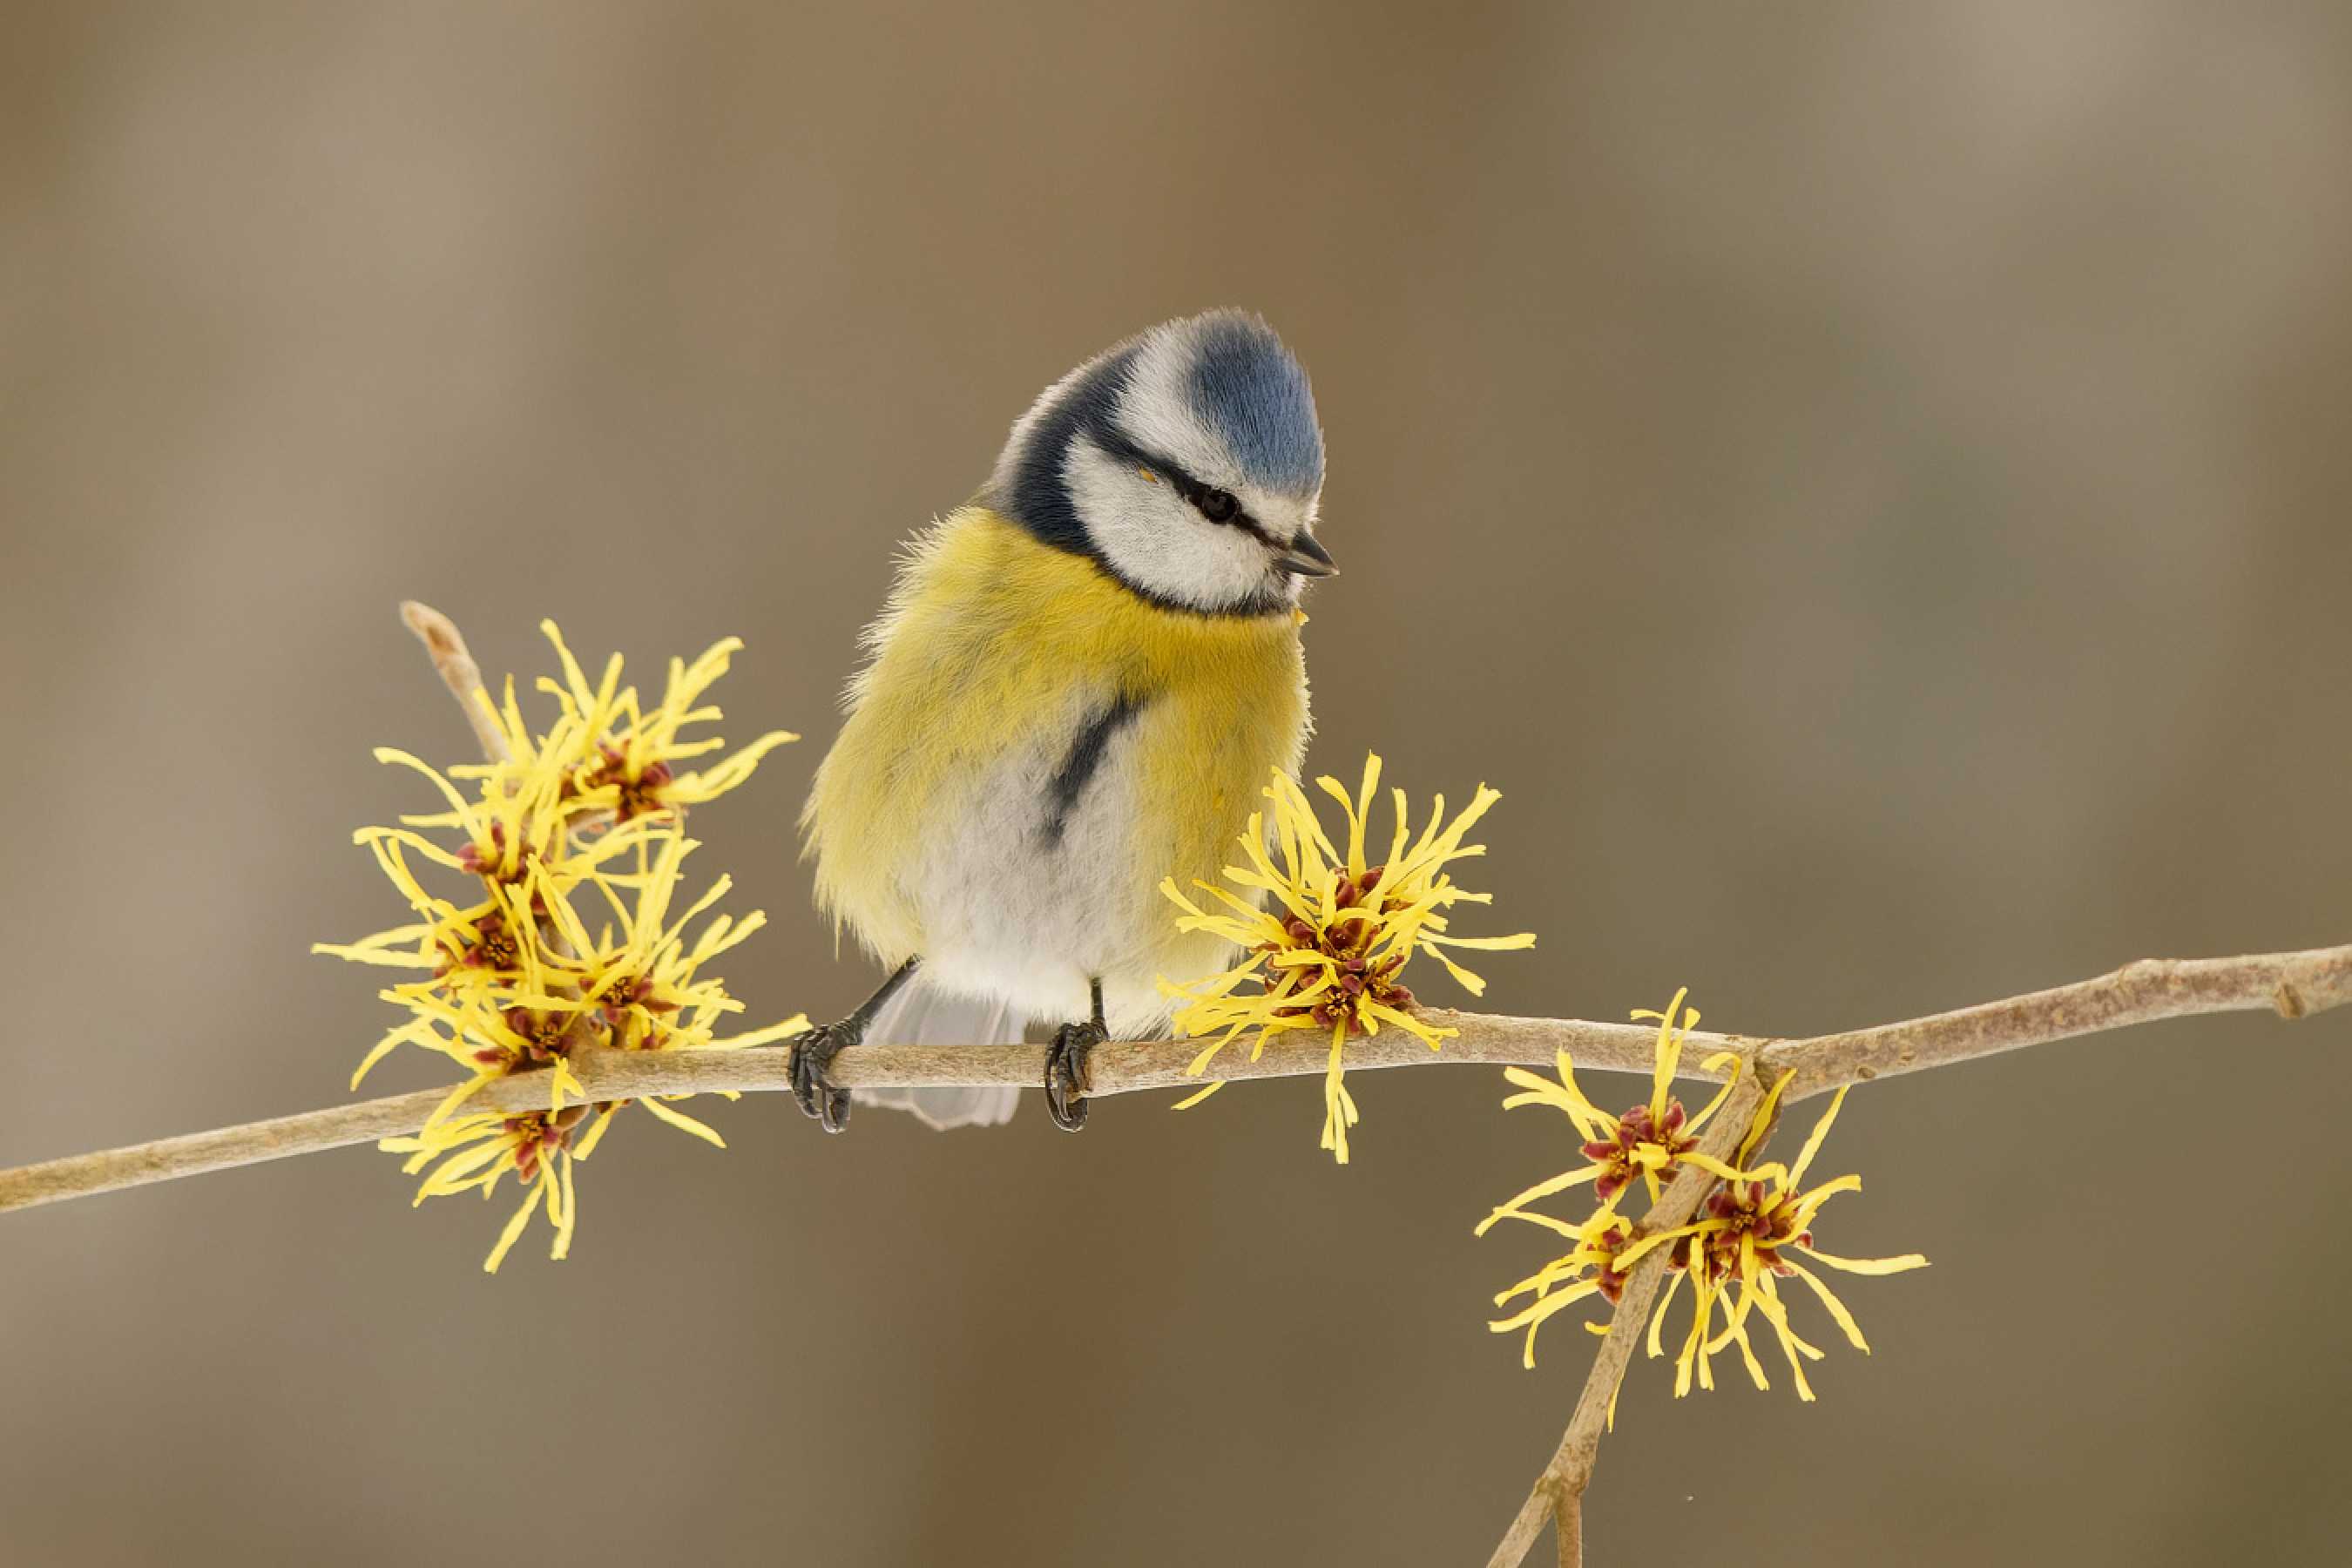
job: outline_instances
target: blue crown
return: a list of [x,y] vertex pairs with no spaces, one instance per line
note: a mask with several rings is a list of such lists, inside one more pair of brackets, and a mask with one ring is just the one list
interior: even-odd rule
[[1263,320],[1240,311],[1216,311],[1195,320],[1193,335],[1194,356],[1189,388],[1194,409],[1228,447],[1249,481],[1275,492],[1310,497],[1321,487],[1324,472],[1324,447],[1306,371]]

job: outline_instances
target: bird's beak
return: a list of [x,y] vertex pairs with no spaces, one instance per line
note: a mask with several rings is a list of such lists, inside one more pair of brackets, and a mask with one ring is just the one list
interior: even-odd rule
[[1295,536],[1286,551],[1277,557],[1276,563],[1278,570],[1297,577],[1322,578],[1338,575],[1338,569],[1329,552],[1309,533],[1302,531]]

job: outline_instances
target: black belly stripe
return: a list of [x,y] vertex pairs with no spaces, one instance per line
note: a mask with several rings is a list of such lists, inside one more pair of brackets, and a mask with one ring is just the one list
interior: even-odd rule
[[1048,785],[1048,810],[1043,832],[1047,845],[1059,845],[1066,832],[1068,816],[1087,787],[1106,760],[1112,739],[1139,715],[1144,702],[1123,692],[1081,728]]

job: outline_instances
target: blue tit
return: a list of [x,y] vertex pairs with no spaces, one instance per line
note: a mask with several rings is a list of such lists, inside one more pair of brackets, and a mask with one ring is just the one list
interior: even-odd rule
[[1297,771],[1310,726],[1297,605],[1304,582],[1336,571],[1316,531],[1325,449],[1306,372],[1257,315],[1221,310],[1158,325],[1102,353],[1047,388],[1017,423],[979,495],[913,540],[848,690],[842,731],[818,770],[802,823],[820,906],[889,971],[879,990],[848,1017],[799,1037],[794,1088],[804,1111],[838,1131],[854,1100],[908,1109],[935,1126],[999,1124],[1013,1112],[1017,1087],[844,1092],[825,1069],[851,1044],[1014,1044],[1032,1024],[1056,1026],[1043,1084],[1055,1122],[1073,1131],[1085,1122],[1086,1054],[1107,1038],[1156,1038],[1168,1016],[1158,978],[1192,979],[1228,965],[1230,948],[1207,933],[1179,933],[1159,883],[1215,879],[1273,770]]

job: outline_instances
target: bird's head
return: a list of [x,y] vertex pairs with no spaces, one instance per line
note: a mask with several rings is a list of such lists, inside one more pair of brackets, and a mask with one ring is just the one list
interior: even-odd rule
[[1089,556],[1123,584],[1153,602],[1210,615],[1264,615],[1293,606],[1303,579],[1332,575],[1337,568],[1313,532],[1324,470],[1323,442],[1306,372],[1264,321],[1250,312],[1219,310],[1163,323],[1109,349],[1048,388],[1015,426],[983,499],[1051,545]]

